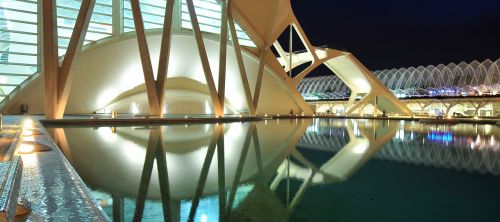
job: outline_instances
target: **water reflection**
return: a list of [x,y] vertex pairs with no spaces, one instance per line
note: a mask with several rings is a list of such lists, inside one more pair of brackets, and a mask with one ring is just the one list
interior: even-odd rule
[[[307,196],[308,190],[325,185],[342,183],[349,179],[372,158],[400,162],[499,174],[498,127],[459,125],[452,126],[438,125],[424,125],[413,122],[350,120],[276,120],[260,122],[217,124],[124,127],[74,128],[55,129],[57,140],[62,151],[94,193],[105,211],[116,221],[268,221],[270,217],[275,221],[289,221],[295,210]],[[322,151],[321,161],[307,154],[308,150]]]
[[[472,172],[487,173],[494,175],[500,175],[500,129],[493,125],[460,124],[450,125],[421,124],[414,122],[387,122],[389,127],[397,130],[394,138],[388,141],[374,156],[373,158],[421,165],[445,168],[450,168]],[[299,142],[298,146],[329,151],[333,153],[339,152],[343,146],[349,142],[349,137],[345,136],[349,130],[345,128],[346,121],[334,120],[327,121],[318,121],[311,125]],[[370,127],[379,123],[380,126],[381,121],[363,121],[358,122]]]
[[[158,215],[159,208],[163,213],[161,218],[166,221],[214,221],[223,220],[233,217],[231,210],[244,200],[241,198],[259,184],[264,184],[265,178],[272,176],[286,154],[298,141],[310,123],[306,120],[281,120],[264,122],[200,125],[177,125],[146,127],[120,127],[116,128],[102,127],[93,129],[85,128],[74,128],[56,129],[57,137],[62,151],[88,185],[93,189],[112,197],[103,202],[103,206],[112,205],[113,209],[112,215],[115,221],[130,220],[159,220],[150,215]],[[136,200],[132,215],[125,209],[129,198]]]

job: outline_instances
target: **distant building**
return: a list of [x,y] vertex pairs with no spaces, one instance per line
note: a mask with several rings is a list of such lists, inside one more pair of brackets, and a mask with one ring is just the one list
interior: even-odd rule
[[[374,73],[381,82],[393,92],[395,96],[403,100],[414,113],[425,115],[436,115],[444,112],[447,115],[465,115],[496,116],[500,114],[500,59],[495,61],[487,60],[482,62],[474,61],[470,63],[462,62],[458,64],[451,63],[447,65],[440,64],[436,66],[430,65],[426,67],[421,66],[405,68],[375,71]],[[348,98],[350,94],[348,87],[336,75],[306,78],[299,84],[298,88],[302,96],[312,104],[322,104],[317,108],[317,112],[324,112],[341,114],[346,103],[341,101]],[[371,107],[364,113],[370,113]]]

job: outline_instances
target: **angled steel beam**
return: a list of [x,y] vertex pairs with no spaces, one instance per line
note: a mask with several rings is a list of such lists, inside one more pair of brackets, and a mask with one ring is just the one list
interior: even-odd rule
[[290,25],[289,30],[289,61],[288,61],[290,65],[288,72],[289,77],[292,78],[294,77],[292,75],[293,71],[293,66],[292,68],[293,60],[293,27],[294,26]]
[[159,105],[161,109],[161,114],[163,114],[163,107],[165,92],[164,88],[166,79],[168,74],[168,68],[170,57],[171,40],[172,24],[173,11],[175,0],[167,0],[165,13],[164,20],[163,30],[161,44],[159,61],[157,77],[156,83],[156,87],[158,98]]
[[55,119],[57,107],[57,89],[58,63],[57,30],[57,25],[56,0],[46,0],[42,2],[42,10],[43,42],[43,53],[42,62],[44,77],[44,106],[46,119]]
[[221,32],[220,45],[219,66],[218,89],[218,94],[221,108],[223,115],[224,113],[225,89],[226,72],[227,46],[228,33],[227,12],[228,7],[227,4],[227,0],[221,0],[221,12],[222,16],[221,21]]
[[213,107],[216,115],[218,116],[222,116],[223,112],[221,108],[221,104],[214,82],[213,77],[208,58],[205,46],[203,40],[202,35],[198,21],[194,5],[192,0],[186,0],[187,5],[191,21],[194,34],[196,40],[199,53],[206,81],[208,86]]
[[161,113],[161,107],[160,107],[157,93],[157,89],[150,57],[149,50],[145,34],[143,20],[139,3],[139,0],[131,0],[131,5],[134,21],[138,43],[145,82],[148,99],[150,111],[152,115],[159,116]]
[[164,217],[164,221],[168,222],[169,221],[173,221],[172,208],[172,201],[169,182],[168,170],[166,156],[163,144],[163,128],[159,128],[158,143],[156,150],[156,160],[157,164],[158,178],[160,186],[160,189],[162,204],[163,213]]
[[90,21],[95,4],[96,0],[84,0],[81,4],[78,16],[76,20],[75,24],[69,44],[61,67],[59,70],[57,82],[57,103],[56,118],[60,119],[63,117],[66,106],[68,99],[71,87],[72,79],[72,75],[70,75],[73,63],[77,59],[83,45]]
[[248,152],[252,138],[252,132],[253,134],[255,127],[256,129],[256,124],[254,123],[250,123],[250,125],[247,131],[242,149],[236,170],[235,175],[228,200],[226,207],[226,209],[228,216],[231,212],[234,200],[235,200],[236,193],[238,185],[240,182],[243,169]]
[[113,199],[112,207],[113,207],[112,211],[113,221],[116,222],[121,222],[125,221],[124,218],[124,197],[120,195],[118,195],[112,194],[112,201]]
[[261,48],[259,59],[259,66],[258,70],[256,83],[254,93],[253,104],[256,110],[257,110],[260,97],[261,88],[262,84],[263,74],[265,66],[266,56],[267,58],[268,47],[266,46],[263,48]]
[[124,1],[122,0],[112,0],[112,33],[114,36],[118,36],[122,34],[123,32],[123,28],[124,22],[123,17]]
[[139,187],[139,191],[136,203],[136,207],[134,213],[134,221],[141,221],[143,215],[145,203],[150,182],[155,158],[159,143],[160,143],[160,130],[156,129],[152,129],[150,132],[143,169],[141,176],[140,186]]
[[204,188],[208,175],[210,167],[220,135],[221,127],[218,123],[213,129],[211,138],[210,142],[204,162],[202,168],[196,191],[195,192],[194,198],[192,202],[191,207],[189,214],[188,221],[194,221],[194,220],[201,196],[202,196]]
[[260,181],[263,182],[264,176],[264,172],[262,159],[260,141],[258,135],[258,129],[256,126],[253,131],[253,137],[255,153],[258,171],[258,174],[260,178]]
[[233,2],[229,2],[228,11],[228,20],[233,46],[238,64],[239,71],[241,79],[243,86],[245,97],[249,111],[250,114],[255,114],[256,111],[254,106],[249,84],[247,74],[243,60],[241,49],[235,28],[234,21],[231,10],[231,3]]
[[219,221],[226,221],[226,199],[225,178],[225,170],[224,139],[224,130],[222,125],[221,128],[219,138],[217,142],[217,146],[218,174],[218,180],[219,202]]
[[[259,67],[257,75],[257,79],[255,87],[253,102],[255,108],[257,111],[260,97],[260,93],[262,84],[263,74],[264,71],[267,54],[271,46],[274,42],[269,42],[272,34],[272,32],[276,22],[276,15],[279,13],[273,13],[272,18],[269,23],[267,28],[265,37],[264,42],[264,46],[260,47],[260,60]],[[272,11],[276,12],[277,9],[278,11],[278,6],[280,1],[274,1]]]

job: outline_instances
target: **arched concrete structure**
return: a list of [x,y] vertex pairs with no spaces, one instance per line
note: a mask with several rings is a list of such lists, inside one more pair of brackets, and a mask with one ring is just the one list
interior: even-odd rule
[[[109,105],[120,95],[139,86],[144,84],[137,45],[137,40],[134,36],[123,39],[111,39],[107,42],[91,46],[84,50],[75,64],[71,74],[74,78],[66,109],[66,114],[86,114],[101,110]],[[295,114],[303,107],[307,107],[306,103],[294,88],[288,88],[270,69],[265,69],[262,91],[265,95],[261,99],[257,114],[287,114],[293,109]],[[192,55],[197,55],[196,44],[193,37],[185,34],[177,34],[172,36],[171,60],[169,66],[169,78],[176,78],[183,77],[193,80],[206,88],[206,82],[204,78],[201,61]],[[233,48],[228,46],[226,101],[236,111],[240,113],[249,113],[248,107],[245,102],[245,98],[236,60]],[[44,113],[43,100],[43,78],[37,78],[4,106],[3,111],[9,113],[18,113],[22,104],[28,104],[30,113],[36,114]],[[205,38],[204,40],[214,75],[214,79],[218,80],[218,42],[210,38]],[[250,86],[255,86],[258,60],[250,54],[243,53],[243,59],[247,72]],[[152,33],[147,39],[150,46],[150,53],[154,59],[159,53],[161,35]],[[141,106],[137,113],[149,113],[148,106]],[[188,114],[213,114],[213,112],[206,113],[204,109],[199,113],[185,113]],[[157,67],[158,61],[153,61],[153,67]],[[294,97],[295,93],[300,97]],[[276,101],[281,102],[277,106]],[[167,89],[169,84],[167,79]],[[306,109],[306,114],[310,114]]]
[[[256,55],[260,53],[261,61],[272,66],[276,72],[280,73],[287,81],[290,87],[296,88],[302,79],[323,63],[338,76],[352,91],[349,105],[345,114],[350,114],[359,108],[371,102],[382,111],[391,112],[409,115],[413,113],[402,103],[376,78],[374,74],[370,71],[350,53],[332,49],[315,47],[311,44],[297,19],[294,14],[291,5],[290,0],[278,0],[274,1],[258,0],[242,0],[234,2],[234,11],[235,17],[247,31],[249,35],[255,42],[259,50],[254,52]],[[305,47],[305,52],[295,53],[291,51],[285,52],[278,40],[279,36],[285,31],[287,27],[290,27],[290,34],[296,33]],[[308,67],[292,78],[284,73],[299,66],[299,65],[310,63]],[[280,57],[275,59],[272,53],[267,53],[273,45]],[[359,94],[363,97],[359,102],[354,101]]]
[[[20,113],[20,105],[28,105],[30,113],[44,113],[48,119],[61,118],[65,114],[88,114],[104,108],[118,96],[142,84],[146,87],[144,95],[148,102],[148,107],[141,108],[138,112],[159,116],[165,111],[164,89],[169,77],[184,77],[205,84],[208,91],[207,95],[210,101],[212,115],[223,116],[227,104],[240,113],[253,115],[290,113],[312,115],[312,110],[297,91],[297,84],[314,69],[324,63],[349,86],[355,99],[357,95],[365,96],[356,104],[354,98],[345,112],[350,113],[366,103],[373,103],[381,110],[408,114],[412,113],[403,105],[350,53],[336,50],[313,47],[294,14],[289,0],[267,0],[209,1],[199,2],[170,0],[143,8],[138,0],[127,2],[127,9],[113,9],[124,2],[120,0],[104,5],[91,0],[78,3],[67,3],[77,12],[74,18],[62,18],[56,14],[58,6],[54,0],[48,0],[37,3],[41,15],[35,24],[41,32],[43,50],[35,55],[42,64],[38,78],[32,78],[7,96],[2,105],[2,111],[9,113]],[[278,39],[288,28],[299,37],[306,53],[294,53],[291,41],[288,52],[284,51]],[[109,15],[113,22],[99,21],[108,27],[107,33],[98,38],[95,21],[90,21],[95,10],[100,11],[103,7],[113,8]],[[76,24],[72,27],[65,27],[71,34],[66,33],[64,38],[68,45],[62,52],[58,42],[58,19]],[[213,12],[208,25],[206,15],[197,14],[197,10],[204,10],[205,2]],[[295,76],[291,75],[291,70],[304,63],[311,64]],[[152,7],[165,12],[149,18],[150,12],[142,13]],[[238,39],[243,33],[246,46],[241,46]],[[272,47],[278,51],[280,59],[270,52]],[[207,114],[206,110],[193,110],[198,114]],[[91,40],[88,47],[82,51],[83,44]],[[59,62],[60,51],[66,55]],[[156,28],[152,32],[145,29]],[[131,34],[123,33],[136,30]],[[199,101],[208,101],[202,97]]]

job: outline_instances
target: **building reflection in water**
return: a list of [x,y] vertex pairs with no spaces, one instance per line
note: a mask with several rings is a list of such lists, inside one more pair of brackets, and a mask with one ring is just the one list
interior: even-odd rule
[[[304,196],[307,190],[316,185],[342,182],[348,179],[369,160],[373,158],[409,163],[486,172],[499,175],[497,128],[477,127],[465,130],[461,127],[449,126],[424,125],[411,122],[352,120],[282,120],[260,122],[136,127],[65,128],[55,130],[61,150],[96,196],[104,210],[116,221],[162,220],[167,221],[243,221],[249,219],[256,221],[272,218],[278,221],[287,221]],[[303,149],[329,151],[326,161],[320,163],[303,155]],[[484,148],[470,149],[468,134],[477,133],[472,143]],[[441,132],[448,132],[452,139],[429,139],[429,135],[446,135]],[[291,181],[301,183],[298,189],[290,188]]]
[[[426,124],[421,124],[417,122],[400,122],[395,137],[383,146],[378,153],[374,155],[374,158],[379,159],[419,165],[430,166],[451,169],[461,170],[480,173],[487,173],[495,176],[500,175],[500,130],[497,126],[491,125],[465,124],[446,125]],[[334,153],[338,152],[348,141],[347,137],[343,136],[346,132],[344,125],[345,121],[335,120],[317,121],[311,125],[299,142],[298,146],[315,149],[320,149]],[[374,124],[374,121],[363,121],[361,123],[368,125]],[[317,128],[313,130],[310,128]]]

